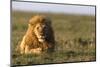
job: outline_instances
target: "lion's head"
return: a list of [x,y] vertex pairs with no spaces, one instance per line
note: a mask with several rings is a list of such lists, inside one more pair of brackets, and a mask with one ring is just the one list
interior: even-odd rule
[[34,29],[34,32],[40,42],[44,42],[46,37],[47,25],[43,23],[40,23],[36,24],[36,25]]
[[38,39],[38,41],[43,42],[47,40],[48,34],[51,34],[47,31],[50,31],[51,25],[51,21],[49,20],[50,19],[43,15],[38,15],[36,16],[31,18],[29,22],[29,24],[33,29],[34,34],[35,34]]

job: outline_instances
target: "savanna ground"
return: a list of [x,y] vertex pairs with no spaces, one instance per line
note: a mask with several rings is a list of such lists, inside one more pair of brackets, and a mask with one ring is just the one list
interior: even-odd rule
[[39,55],[22,55],[15,51],[16,48],[18,44],[20,44],[21,41],[28,27],[28,22],[31,17],[40,13],[24,12],[16,11],[12,11],[12,14],[11,19],[12,17],[11,27],[12,31],[11,32],[11,64],[14,65],[29,65],[42,64],[55,63],[72,62],[89,61],[95,61],[96,59],[96,53],[95,32],[95,24],[96,24],[95,20],[95,16],[87,16],[77,15],[61,14],[44,13],[41,13],[50,17],[52,21],[52,26],[54,30],[55,34],[56,45],[55,52],[52,54],[48,54],[44,53],[44,54],[37,56]]

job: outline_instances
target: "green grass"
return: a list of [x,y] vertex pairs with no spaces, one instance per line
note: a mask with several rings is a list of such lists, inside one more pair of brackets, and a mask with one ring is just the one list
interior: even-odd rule
[[96,51],[95,36],[95,16],[87,16],[77,15],[61,14],[44,13],[41,13],[50,17],[52,21],[52,26],[54,30],[56,43],[55,52],[51,54],[42,53],[44,54],[37,56],[39,55],[22,55],[15,51],[16,48],[18,44],[20,44],[21,41],[28,27],[28,22],[31,17],[37,14],[42,14],[40,13],[25,12],[13,11],[12,12],[12,24],[11,22],[12,26],[11,39],[11,47],[12,51],[10,52],[12,52],[11,57],[12,58],[11,61],[12,65],[24,65],[28,64],[29,65],[34,64],[32,65],[37,64],[41,64],[56,63],[71,62],[88,61],[95,61],[96,59],[96,53],[95,49]]

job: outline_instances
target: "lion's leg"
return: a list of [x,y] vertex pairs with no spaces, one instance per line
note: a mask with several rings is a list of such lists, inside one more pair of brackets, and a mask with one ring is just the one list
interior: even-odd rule
[[23,54],[25,53],[25,48],[26,46],[25,41],[25,37],[24,37],[20,45],[20,53]]
[[23,44],[21,44],[20,47],[20,53],[23,54],[24,54],[25,49],[25,45]]
[[42,50],[42,48],[33,48],[35,49],[31,49],[30,52],[30,53],[35,54],[41,54]]
[[30,50],[28,45],[26,45],[25,48],[25,54],[30,54]]

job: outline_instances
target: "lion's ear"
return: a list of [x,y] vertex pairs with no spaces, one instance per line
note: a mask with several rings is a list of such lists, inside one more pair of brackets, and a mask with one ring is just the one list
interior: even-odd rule
[[35,22],[39,21],[39,16],[38,15],[36,16],[32,16],[34,17],[30,18],[29,23],[30,24],[32,25],[36,23]]
[[32,17],[29,21],[29,24],[32,24],[33,20]]

